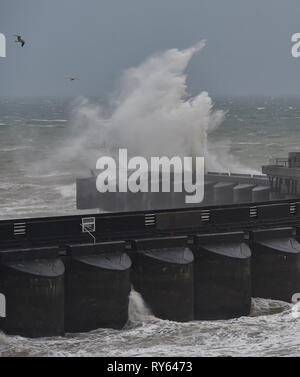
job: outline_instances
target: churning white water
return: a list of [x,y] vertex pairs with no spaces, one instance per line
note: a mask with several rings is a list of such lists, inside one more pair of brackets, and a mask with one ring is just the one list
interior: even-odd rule
[[138,66],[127,70],[123,73],[119,86],[109,104],[105,106],[93,103],[85,99],[78,100],[73,123],[73,134],[68,143],[60,152],[66,158],[77,158],[79,154],[92,168],[101,154],[114,156],[119,148],[128,148],[128,155],[147,157],[166,156],[171,157],[175,156],[206,157],[206,166],[208,170],[235,171],[240,170],[244,172],[249,170],[238,163],[224,146],[211,149],[214,144],[210,142],[208,137],[211,132],[220,127],[225,116],[225,112],[221,110],[215,110],[213,102],[208,93],[204,91],[193,97],[188,95],[186,69],[193,56],[204,48],[206,41],[202,41],[196,45],[183,50],[171,49],[151,56]]
[[292,305],[283,302],[259,299],[253,299],[252,316],[223,321],[195,321],[187,323],[179,323],[157,319],[148,313],[140,301],[140,297],[132,293],[131,298],[131,317],[127,326],[122,330],[100,329],[91,333],[81,334],[74,334],[59,338],[37,339],[32,340],[19,337],[10,337],[0,334],[0,356],[109,356],[113,357],[130,356],[178,357],[185,356],[189,357],[198,356],[300,356],[300,318],[293,315]]
[[129,321],[132,322],[137,322],[141,321],[141,322],[151,318],[153,316],[149,307],[147,306],[140,293],[136,292],[133,287],[132,287],[129,298]]

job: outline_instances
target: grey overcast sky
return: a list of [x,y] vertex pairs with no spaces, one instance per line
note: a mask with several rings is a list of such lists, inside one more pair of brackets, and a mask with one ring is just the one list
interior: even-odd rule
[[[72,96],[79,95],[103,97],[113,89],[122,70],[138,64],[148,56],[158,51],[175,47],[180,48],[188,47],[202,39],[207,39],[207,47],[199,54],[194,57],[188,69],[190,90],[192,93],[206,90],[212,95],[247,96],[247,95],[300,96],[300,58],[296,59],[291,56],[291,35],[300,31],[300,0],[107,0],[0,0],[0,32],[7,36],[7,58],[0,58],[0,96]],[[23,49],[13,42],[15,33],[21,33],[28,42]],[[70,75],[80,76],[81,80],[71,85],[64,78]]]

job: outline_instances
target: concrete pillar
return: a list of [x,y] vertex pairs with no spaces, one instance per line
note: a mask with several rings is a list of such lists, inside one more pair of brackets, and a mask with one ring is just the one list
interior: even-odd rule
[[250,203],[252,200],[252,191],[254,187],[254,185],[248,184],[239,184],[233,188],[234,203],[238,204],[239,203]]
[[126,323],[128,319],[128,303],[131,284],[130,281],[130,274],[131,260],[125,252],[125,242],[113,242],[93,245],[77,245],[68,247],[68,255],[70,259],[66,266],[66,310],[65,327],[67,332],[85,332],[101,328],[122,328]]
[[40,337],[59,336],[64,334],[64,275],[65,269],[63,264],[58,257],[58,248],[42,248],[40,249],[8,251],[0,252],[0,292],[6,297],[6,317],[0,320],[0,329],[10,335],[16,335],[33,338]]
[[251,305],[251,265],[250,261],[251,253],[249,248],[244,242],[244,232],[237,232],[235,233],[226,233],[218,234],[200,235],[195,238],[195,243],[192,249],[194,253],[194,297],[195,319],[200,320],[209,320],[226,319],[238,317],[249,314]]
[[255,202],[262,202],[269,201],[270,199],[270,187],[266,186],[257,186],[252,189],[252,201]]
[[219,182],[214,185],[214,203],[215,205],[222,204],[229,204],[233,203],[234,199],[233,194],[233,189],[236,185],[236,183],[228,182]]
[[133,269],[132,278],[135,289],[142,294],[145,301],[152,311],[155,316],[164,319],[183,322],[193,320],[193,255],[187,246],[187,237],[176,237],[172,238],[150,239],[135,240],[135,252],[133,256]]
[[250,232],[250,245],[252,252],[252,274],[253,296],[256,297],[279,300],[290,302],[293,294],[300,292],[300,245],[293,237],[293,228],[274,228],[270,229],[257,230]]

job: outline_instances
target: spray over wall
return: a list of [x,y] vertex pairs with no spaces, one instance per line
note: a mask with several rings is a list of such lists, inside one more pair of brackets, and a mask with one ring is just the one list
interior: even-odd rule
[[177,156],[206,157],[206,170],[239,170],[239,166],[230,154],[226,151],[211,153],[208,137],[210,132],[220,126],[225,116],[224,111],[213,110],[213,102],[207,92],[202,92],[198,95],[193,97],[188,96],[187,85],[185,71],[192,57],[206,45],[204,40],[196,45],[185,50],[171,49],[151,56],[138,66],[127,70],[123,74],[118,92],[114,97],[109,106],[104,106],[91,103],[86,99],[78,100],[74,126],[76,137],[72,138],[69,145],[64,150],[64,154],[72,158],[81,155],[90,167],[94,167],[96,161],[102,154],[114,156],[119,148],[128,148],[128,155],[148,157],[155,156]]

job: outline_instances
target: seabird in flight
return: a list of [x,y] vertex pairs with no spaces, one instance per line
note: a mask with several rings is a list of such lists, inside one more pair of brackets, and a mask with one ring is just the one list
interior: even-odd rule
[[81,80],[79,78],[75,77],[67,77],[66,79],[70,81]]
[[18,39],[14,42],[19,43],[20,43],[23,48],[25,44],[25,42],[21,35],[15,35],[17,38]]

